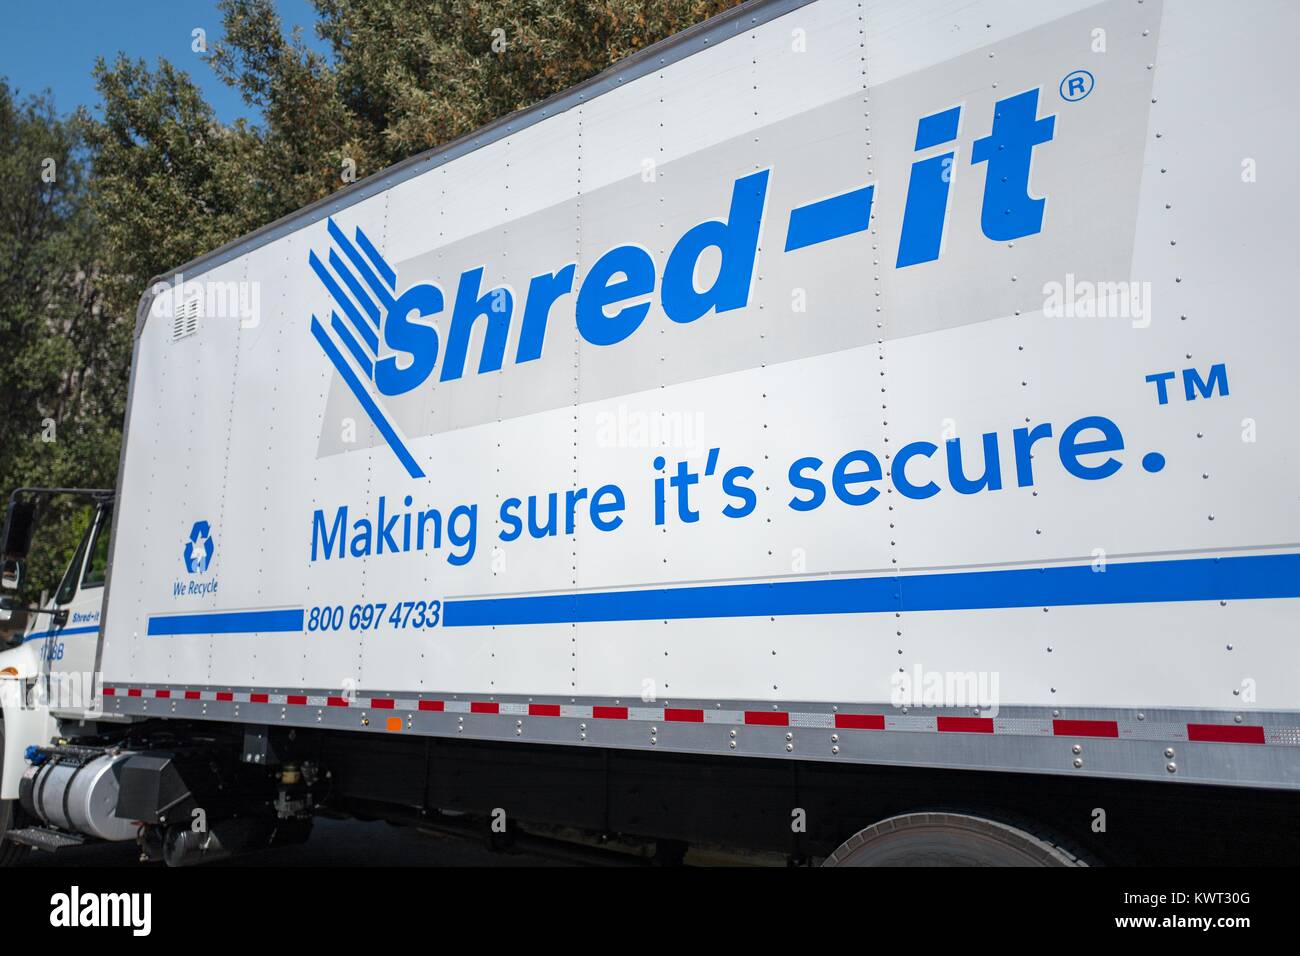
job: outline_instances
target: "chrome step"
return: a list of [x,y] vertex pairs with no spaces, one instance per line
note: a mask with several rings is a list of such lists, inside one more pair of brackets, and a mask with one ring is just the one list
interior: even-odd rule
[[10,830],[5,836],[11,842],[48,852],[52,852],[64,848],[86,844],[86,838],[78,834],[37,827]]

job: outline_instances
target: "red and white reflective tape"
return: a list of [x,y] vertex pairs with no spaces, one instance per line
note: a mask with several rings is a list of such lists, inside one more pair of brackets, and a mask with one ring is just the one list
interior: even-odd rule
[[293,694],[238,691],[190,690],[108,686],[103,689],[104,697],[266,704],[288,707],[351,708],[400,712],[427,712],[671,723],[697,723],[841,730],[1086,738],[1203,742],[1264,745],[1271,744],[1300,745],[1300,727],[1268,727],[1239,723],[1172,723],[1168,722],[965,716],[935,716],[842,711],[802,712],[783,710],[749,710],[579,704],[505,702],[480,700]]

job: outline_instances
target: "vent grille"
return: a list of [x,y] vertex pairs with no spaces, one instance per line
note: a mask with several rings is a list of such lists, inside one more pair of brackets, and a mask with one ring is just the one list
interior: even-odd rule
[[179,307],[176,314],[173,318],[170,337],[173,342],[193,334],[198,331],[200,302],[197,297],[190,300]]

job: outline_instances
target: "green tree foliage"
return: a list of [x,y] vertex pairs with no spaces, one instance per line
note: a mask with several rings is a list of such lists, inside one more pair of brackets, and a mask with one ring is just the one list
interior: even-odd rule
[[103,288],[110,307],[119,314],[133,316],[150,278],[255,228],[282,213],[258,179],[260,165],[258,136],[242,122],[231,128],[221,125],[189,76],[162,59],[156,70],[121,56],[110,66],[101,59],[95,69],[103,104],[104,122],[87,124],[87,138],[94,157],[90,204],[101,227],[106,264]]
[[286,32],[271,0],[220,0],[225,38],[207,56],[207,65],[263,114],[263,123],[220,125],[189,76],[164,60],[154,70],[125,58],[99,63],[95,72],[104,102],[104,122],[93,130],[95,207],[105,227],[114,286],[105,293],[115,310],[130,309],[151,277],[349,185],[342,173],[349,162],[357,180],[579,83],[639,49],[727,9],[736,0],[316,0],[318,34],[330,45],[330,57],[313,51],[297,33]]
[[[84,118],[60,121],[48,96],[20,98],[0,79],[0,179],[7,187],[0,191],[0,385],[0,486],[5,492],[22,485],[111,485],[117,468],[119,437],[129,355],[129,333],[104,306],[98,233],[88,205]],[[45,521],[40,551],[28,575],[32,591],[54,586],[75,543],[77,517],[69,507],[59,507]]]

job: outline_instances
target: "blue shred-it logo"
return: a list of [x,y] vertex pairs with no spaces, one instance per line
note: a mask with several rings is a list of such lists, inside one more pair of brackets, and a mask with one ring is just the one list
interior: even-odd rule
[[[328,231],[336,246],[326,254],[332,273],[312,250],[309,254],[310,265],[334,299],[328,330],[313,313],[311,332],[356,398],[412,477],[419,478],[426,476],[361,379],[370,380],[382,395],[401,395],[423,383],[431,375],[438,351],[438,331],[431,325],[409,321],[413,313],[426,319],[442,311],[443,295],[434,284],[416,284],[398,295],[396,273],[360,228],[355,229],[355,243],[349,240],[333,219],[328,219]],[[389,354],[379,357],[381,329]],[[409,357],[407,365],[400,366],[395,351]]]
[[[803,250],[869,231],[877,192],[902,208],[902,227],[890,256],[897,270],[922,267],[942,257],[955,163],[966,152],[965,164],[985,167],[979,228],[985,239],[999,244],[1041,232],[1047,197],[1034,195],[1030,180],[1034,153],[1055,138],[1055,115],[1040,115],[1039,87],[998,100],[990,115],[963,123],[964,105],[954,105],[918,118],[910,175],[878,184],[866,169],[863,180],[837,196],[809,198],[783,213],[768,208],[770,167],[730,181],[730,198],[720,189],[713,211],[719,215],[696,223],[679,235],[668,254],[658,259],[634,240],[608,249],[578,275],[578,262],[568,257],[522,281],[483,290],[484,266],[461,272],[447,316],[442,287],[429,281],[399,289],[396,272],[359,227],[350,239],[332,219],[326,221],[331,244],[323,259],[311,250],[308,262],[332,299],[327,322],[312,314],[312,335],[412,478],[426,476],[379,402],[420,388],[437,372],[440,383],[465,377],[471,340],[481,341],[476,373],[498,372],[509,359],[518,365],[541,358],[552,313],[570,315],[582,340],[596,348],[617,346],[640,329],[655,304],[669,321],[682,325],[749,306],[762,232],[785,227],[785,241],[767,246],[781,251],[768,254],[804,256]],[[702,257],[709,251],[719,262],[708,289],[695,285]],[[516,324],[515,355],[505,355]],[[850,257],[838,266],[847,272],[858,266]],[[444,343],[433,317],[442,316]],[[958,141],[969,139],[969,149],[960,151]]]
[[193,574],[200,574],[205,573],[210,565],[214,553],[215,547],[208,522],[200,520],[195,522],[183,550],[183,560],[187,571]]

